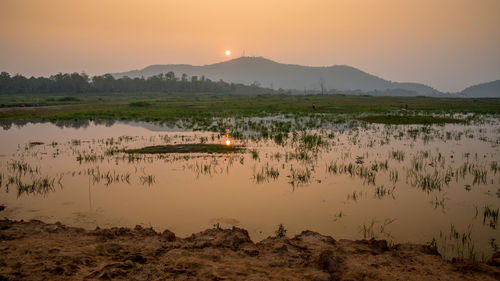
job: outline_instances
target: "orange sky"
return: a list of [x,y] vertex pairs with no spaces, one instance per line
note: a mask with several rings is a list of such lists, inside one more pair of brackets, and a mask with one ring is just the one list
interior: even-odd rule
[[310,0],[304,1],[282,0],[198,0],[141,0],[0,0],[0,70],[27,75],[47,75],[59,72],[85,71],[91,75],[142,68],[151,64],[185,63],[198,65],[213,63],[228,59],[223,55],[226,48],[233,51],[232,57],[239,57],[244,50],[246,55],[262,56],[279,62],[318,66],[347,64],[389,80],[422,82],[443,91],[458,91],[471,84],[500,79],[500,0]]

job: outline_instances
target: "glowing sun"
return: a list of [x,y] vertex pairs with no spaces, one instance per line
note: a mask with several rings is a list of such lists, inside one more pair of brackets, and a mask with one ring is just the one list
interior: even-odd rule
[[226,50],[225,53],[226,56],[230,56],[231,55],[231,51],[230,50]]
[[226,143],[227,146],[231,145],[231,141],[228,139],[227,138]]

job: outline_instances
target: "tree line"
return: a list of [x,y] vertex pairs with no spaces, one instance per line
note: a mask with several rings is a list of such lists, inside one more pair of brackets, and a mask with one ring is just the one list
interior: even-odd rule
[[235,83],[229,83],[222,80],[214,81],[204,77],[193,76],[189,77],[185,73],[178,77],[173,72],[163,73],[146,78],[136,78],[124,77],[116,79],[110,74],[90,77],[84,73],[60,73],[48,77],[33,77],[27,78],[19,74],[12,76],[6,72],[0,72],[0,93],[73,93],[77,94],[84,93],[127,93],[138,92],[193,93],[212,93],[259,94],[270,93],[274,92],[272,89],[262,88],[259,83],[255,82],[250,85],[239,84]]

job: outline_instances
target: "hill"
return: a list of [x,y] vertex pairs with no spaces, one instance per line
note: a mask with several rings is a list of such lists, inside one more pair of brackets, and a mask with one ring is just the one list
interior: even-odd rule
[[496,80],[491,82],[483,83],[468,87],[461,92],[462,95],[466,97],[500,97],[500,80]]
[[440,92],[426,85],[417,83],[402,83],[389,81],[349,66],[343,65],[337,65],[326,67],[314,67],[280,63],[261,57],[242,57],[214,64],[201,66],[197,66],[182,64],[160,65],[152,65],[140,70],[111,74],[116,78],[127,76],[131,78],[140,77],[149,77],[161,73],[174,72],[178,77],[184,73],[190,76],[204,76],[212,80],[221,80],[237,83],[250,84],[257,82],[263,87],[277,89],[291,89],[299,92],[328,90],[333,89],[342,91],[387,92],[391,95],[423,95],[427,96],[440,95]]

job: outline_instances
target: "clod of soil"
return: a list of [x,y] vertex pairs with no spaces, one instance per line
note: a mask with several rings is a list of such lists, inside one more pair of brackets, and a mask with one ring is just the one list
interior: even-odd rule
[[122,227],[89,231],[60,224],[47,224],[40,221],[25,222],[21,221],[0,220],[0,280],[210,280],[439,280],[500,280],[500,269],[498,262],[500,252],[496,253],[487,264],[462,259],[444,260],[437,251],[429,246],[405,243],[389,247],[385,240],[338,240],[310,231],[305,231],[292,238],[282,238],[270,237],[258,243],[252,242],[246,230],[240,228],[224,229],[209,229],[181,239],[168,230],[158,234],[154,229],[137,226],[133,229]]

